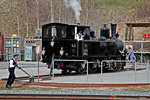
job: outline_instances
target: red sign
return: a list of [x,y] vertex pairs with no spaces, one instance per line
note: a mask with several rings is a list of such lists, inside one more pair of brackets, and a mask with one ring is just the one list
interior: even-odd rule
[[143,38],[147,39],[150,38],[150,33],[144,33],[143,36]]
[[3,57],[4,49],[3,44],[4,46],[4,35],[2,33],[0,39],[1,37],[1,42],[0,40],[1,44],[1,61],[3,61]]

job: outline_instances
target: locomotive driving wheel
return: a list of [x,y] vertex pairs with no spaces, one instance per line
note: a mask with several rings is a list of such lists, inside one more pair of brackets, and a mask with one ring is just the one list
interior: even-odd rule
[[64,66],[63,64],[64,68],[63,70],[62,68],[62,73],[63,75],[67,75],[71,74],[72,70],[70,66],[72,65],[64,63],[63,62]]
[[88,70],[90,74],[91,72],[91,74],[97,71],[95,70],[97,66],[97,64],[95,63],[93,64],[89,64],[89,69]]
[[85,72],[86,68],[85,66],[87,65],[83,63],[79,63],[75,66],[77,66],[76,71],[77,74],[83,74]]
[[120,71],[121,67],[121,63],[117,63],[119,62],[115,63],[117,62],[113,62],[113,71],[115,72],[116,71]]
[[122,66],[121,67],[121,63],[116,63],[116,71],[120,71]]

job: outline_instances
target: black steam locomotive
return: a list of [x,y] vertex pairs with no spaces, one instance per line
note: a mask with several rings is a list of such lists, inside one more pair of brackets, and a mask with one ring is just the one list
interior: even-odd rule
[[[111,37],[109,30],[105,24],[100,30],[100,38],[96,38],[93,30],[90,29],[90,26],[87,26],[78,24],[74,24],[54,23],[49,23],[51,24],[46,24],[42,26],[42,48],[44,52],[43,57],[43,62],[47,62],[50,67],[52,59],[63,59],[82,60],[86,60],[93,63],[89,63],[89,72],[92,73],[100,71],[101,67],[100,69],[99,63],[103,60],[125,60],[125,56],[122,52],[123,48],[124,45],[122,41],[118,39],[119,35],[116,32],[116,24],[111,24]],[[80,74],[85,72],[86,70],[86,63],[84,62],[62,62],[64,61],[58,62],[56,60],[54,67],[54,68],[58,69],[62,69],[62,73],[64,74],[68,74],[72,72],[73,71],[75,71]],[[104,62],[103,67],[104,71],[109,70],[118,71],[125,66],[125,63],[117,62],[108,63]],[[77,40],[77,36],[79,32],[82,32],[84,36],[84,40]]]

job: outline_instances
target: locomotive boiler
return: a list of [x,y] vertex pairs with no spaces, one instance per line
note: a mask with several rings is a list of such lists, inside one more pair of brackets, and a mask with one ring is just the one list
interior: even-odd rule
[[[122,41],[118,39],[119,35],[116,31],[117,24],[111,24],[111,35],[110,34],[110,29],[106,27],[106,23],[100,30],[100,37],[96,38],[94,31],[90,29],[90,26],[77,24],[73,24],[55,23],[49,23],[51,24],[46,24],[42,26],[42,47],[44,52],[43,57],[43,62],[48,63],[49,68],[53,59],[63,59],[82,60],[86,60],[90,62],[88,71],[91,73],[98,72],[100,71],[101,67],[99,64],[102,60],[125,60],[125,54],[121,51],[123,51],[123,47],[124,45]],[[81,74],[85,72],[86,70],[86,63],[84,62],[65,62],[61,61],[57,62],[57,60],[54,65],[54,68],[62,70],[62,74],[68,74],[74,71],[77,73]],[[120,62],[114,62],[108,63],[104,62],[102,66],[104,71],[110,70],[114,71],[118,71],[125,66],[125,63]],[[84,40],[77,40],[77,36],[80,31],[84,36]]]

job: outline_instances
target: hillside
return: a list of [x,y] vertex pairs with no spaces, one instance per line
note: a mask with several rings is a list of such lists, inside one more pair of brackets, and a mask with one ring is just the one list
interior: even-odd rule
[[[0,28],[5,36],[11,36],[12,34],[16,34],[24,38],[25,37],[33,37],[35,34],[35,29],[39,27],[40,29],[42,24],[53,22],[60,22],[71,23],[76,23],[75,16],[73,9],[70,7],[66,7],[64,0],[1,0],[0,3]],[[128,22],[149,22],[150,20],[150,1],[148,0],[80,0],[81,2],[81,6],[80,23],[83,24],[90,25],[93,30],[97,33],[97,36],[99,36],[99,30],[104,23],[108,24],[109,23],[117,23],[118,25],[117,31],[118,31],[120,35],[120,39],[124,39],[125,27],[125,23]],[[150,32],[150,28],[139,28],[135,30],[135,33],[139,35],[136,36],[136,40],[141,40],[142,33]],[[77,0],[72,0],[75,1],[79,1]]]

